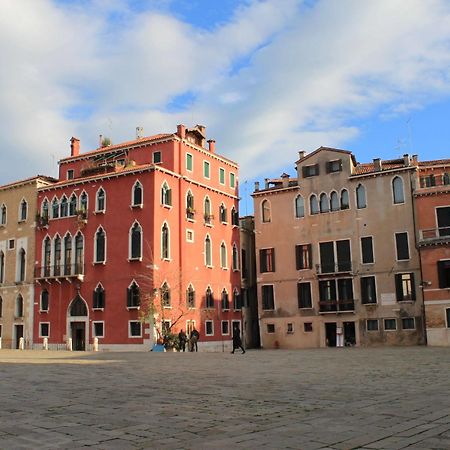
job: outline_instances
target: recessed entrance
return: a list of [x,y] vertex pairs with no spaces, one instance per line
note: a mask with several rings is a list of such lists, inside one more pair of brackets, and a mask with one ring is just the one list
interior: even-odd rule
[[356,345],[355,323],[356,322],[345,322],[343,323],[344,333],[344,345],[347,346],[352,346]]
[[85,322],[71,322],[71,328],[72,342],[73,350],[76,351],[83,351],[86,349],[85,342]]
[[89,322],[87,305],[78,293],[69,307],[68,326],[68,332],[69,336],[72,340],[72,350],[77,351],[85,351],[88,340],[88,332],[87,327]]
[[16,325],[14,326],[15,330],[15,349],[19,349],[20,339],[23,338],[24,334],[23,333],[24,329],[23,325]]
[[337,325],[334,321],[333,323],[325,323],[326,341],[326,345],[329,347],[336,347],[336,337]]

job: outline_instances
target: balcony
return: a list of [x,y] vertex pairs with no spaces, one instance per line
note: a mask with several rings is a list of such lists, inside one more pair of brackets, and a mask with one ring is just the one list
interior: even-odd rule
[[450,227],[442,227],[438,228],[428,229],[419,230],[419,240],[418,244],[421,246],[433,244],[447,243],[450,242]]
[[348,300],[339,300],[319,301],[319,313],[337,313],[354,312],[355,308],[355,303],[353,298]]
[[47,279],[73,278],[77,278],[82,281],[84,274],[84,264],[80,263],[77,263],[69,265],[59,265],[36,267],[35,270],[35,279]]
[[347,275],[352,271],[352,261],[341,261],[337,263],[325,263],[316,265],[316,270],[318,275],[342,274]]

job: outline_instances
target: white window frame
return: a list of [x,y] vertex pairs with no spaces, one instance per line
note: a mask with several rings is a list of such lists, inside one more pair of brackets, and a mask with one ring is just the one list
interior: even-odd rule
[[[417,328],[416,319],[415,317],[405,317],[401,318],[401,330],[404,331],[410,332],[412,331],[416,331]],[[404,328],[403,325],[403,320],[405,319],[412,319],[414,324],[414,327],[412,328]]]
[[[193,172],[194,168],[194,157],[192,153],[186,152],[185,157],[185,167],[188,172]],[[188,155],[190,156],[191,160],[191,168],[188,168],[188,159],[189,159]]]
[[236,176],[234,172],[230,172],[229,174],[230,188],[234,189],[236,186]]
[[[211,176],[211,165],[209,161],[205,160],[203,160],[203,178],[210,180]],[[206,175],[206,172],[208,172],[208,175]],[[207,171],[206,169],[207,167]]]
[[[128,242],[129,240],[128,260],[131,261],[142,261],[143,255],[143,230],[142,226],[139,222],[139,221],[135,220],[132,224],[129,230],[129,237]],[[132,257],[132,228],[133,230],[135,224],[137,224],[140,228],[140,256],[138,257]]]
[[[95,338],[95,337],[100,338],[104,338],[105,336],[105,321],[93,321],[92,324],[92,337]],[[101,336],[95,334],[95,324],[98,324],[96,323],[101,323],[103,326],[103,332]]]
[[[169,261],[171,260],[171,244],[170,239],[171,241],[171,235],[169,223],[166,221],[164,221],[161,227],[160,232],[160,255],[162,260]],[[167,228],[168,238],[167,247],[167,256],[163,256],[163,229],[166,224]]]
[[[101,186],[100,186],[96,193],[95,198],[95,213],[100,214],[104,214],[106,211],[106,190]],[[99,209],[98,206],[98,195],[100,191],[101,190],[102,190],[104,194],[104,207],[103,209]]]
[[[51,323],[49,322],[39,322],[39,338],[48,338],[50,337],[50,333]],[[48,335],[46,336],[42,335],[42,329],[41,325],[42,325],[44,324],[48,325]]]
[[[205,320],[205,336],[214,336],[214,321],[212,320]],[[211,333],[208,333],[207,330],[207,324],[211,324]]]
[[[144,190],[143,185],[138,178],[133,184],[131,191],[131,205],[130,203],[131,208],[143,208],[144,198]],[[135,189],[138,184],[141,188],[141,203],[137,204],[134,203],[134,197]]]
[[[225,185],[226,183],[226,172],[224,168],[223,167],[219,167],[219,184],[221,185]],[[222,179],[222,173],[223,175],[223,182]]]
[[[190,229],[186,229],[186,242],[193,243],[194,243],[195,239],[194,232],[194,230]],[[192,238],[189,238],[189,233],[191,233]]]
[[[398,328],[397,319],[393,317],[383,318],[383,327],[384,331],[389,332],[397,331]],[[391,329],[390,328],[386,328],[386,320],[394,320],[395,322],[395,328]]]
[[[229,336],[230,334],[230,321],[228,320],[222,320],[221,323],[221,335],[224,336]],[[228,329],[227,333],[223,333],[223,323],[227,323],[227,327]]]
[[[107,260],[107,235],[105,230],[103,226],[101,225],[100,225],[95,232],[94,237],[94,249],[93,260],[93,264],[101,264],[105,265]],[[102,229],[104,234],[105,241],[104,242],[104,260],[102,261],[98,261],[97,258],[97,233],[98,233],[100,229]]]
[[[128,323],[128,338],[133,339],[138,339],[143,337],[143,331],[142,322],[138,320],[129,320]],[[140,325],[140,334],[138,335],[132,335],[131,332],[131,323],[139,323]]]
[[[399,205],[404,205],[406,201],[405,190],[405,184],[403,178],[399,175],[395,175],[391,180],[390,186],[392,199],[392,203],[394,206]],[[395,199],[394,180],[397,178],[400,179],[402,184],[402,191],[403,201],[399,202],[396,202]]]

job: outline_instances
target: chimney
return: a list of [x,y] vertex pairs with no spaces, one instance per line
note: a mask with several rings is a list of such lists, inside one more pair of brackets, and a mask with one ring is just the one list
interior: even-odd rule
[[270,180],[269,178],[265,178],[265,189],[268,189],[269,187],[269,180]]
[[374,160],[373,158],[374,170],[377,171],[381,171],[382,169],[381,159],[379,158],[375,158]]
[[71,144],[71,156],[78,156],[80,151],[80,140],[74,137],[73,136],[70,140]]
[[136,139],[141,139],[143,136],[143,127],[136,127]]
[[98,148],[102,148],[103,144],[103,136],[101,133],[99,136],[99,141]]
[[409,156],[408,154],[404,154],[403,157],[404,164],[407,168],[410,164]]
[[288,187],[289,187],[289,178],[290,178],[288,174],[287,173],[283,173],[281,176],[282,180],[282,184],[283,188]]
[[185,139],[186,135],[186,127],[184,125],[180,124],[178,125],[177,126],[177,134],[181,139]]
[[209,140],[207,141],[209,145],[209,151],[212,153],[214,153],[215,149],[215,140]]
[[412,163],[414,166],[418,166],[418,155],[416,154],[417,155],[412,155]]
[[260,185],[259,181],[256,181],[254,184],[254,189],[256,191],[254,192],[259,191],[260,187]]
[[306,152],[302,150],[303,151],[299,151],[298,153],[299,155],[299,159],[301,159],[305,157],[306,153]]

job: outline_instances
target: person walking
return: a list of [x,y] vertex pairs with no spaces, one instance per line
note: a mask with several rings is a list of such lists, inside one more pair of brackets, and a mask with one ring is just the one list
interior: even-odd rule
[[180,351],[185,352],[185,349],[187,340],[187,336],[185,332],[181,329],[178,335]]
[[196,328],[194,327],[190,335],[190,347],[191,347],[190,351],[195,352],[193,351],[198,352],[198,344],[197,344],[200,337],[200,335]]
[[238,326],[234,326],[236,327],[233,327],[233,335],[232,337],[233,349],[231,353],[234,354],[235,350],[237,350],[239,347],[242,351],[242,354],[246,353],[245,352],[244,348],[243,348],[241,339],[240,334],[240,330]]

